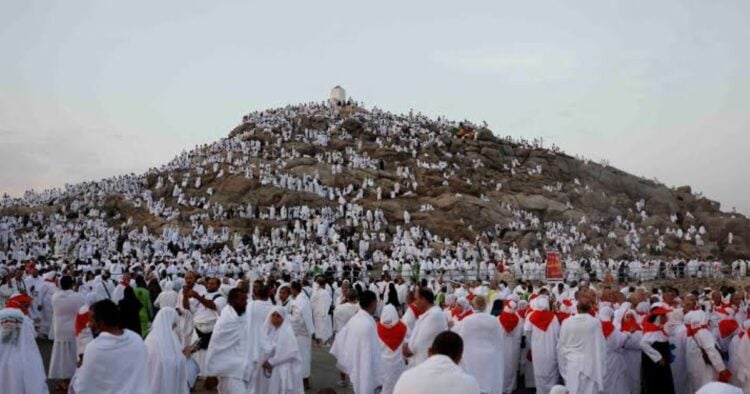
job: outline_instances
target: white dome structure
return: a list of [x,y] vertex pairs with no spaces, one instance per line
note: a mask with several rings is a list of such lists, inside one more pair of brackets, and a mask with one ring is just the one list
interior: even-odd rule
[[329,96],[329,105],[334,106],[343,106],[347,99],[346,92],[341,86],[338,85],[331,89]]

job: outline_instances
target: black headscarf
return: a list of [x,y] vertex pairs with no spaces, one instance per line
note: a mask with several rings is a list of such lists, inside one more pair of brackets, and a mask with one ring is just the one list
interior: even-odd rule
[[133,289],[129,286],[124,289],[124,295],[123,299],[119,301],[118,305],[121,315],[122,328],[131,330],[140,335],[142,335],[141,330],[141,325],[139,312],[142,306],[137,298]]

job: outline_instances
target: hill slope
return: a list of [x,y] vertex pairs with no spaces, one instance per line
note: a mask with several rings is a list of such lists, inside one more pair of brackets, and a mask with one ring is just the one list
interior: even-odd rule
[[295,230],[295,221],[314,217],[312,232],[349,242],[367,238],[370,250],[383,250],[396,256],[411,245],[393,237],[408,228],[417,244],[437,254],[444,249],[456,250],[457,243],[492,245],[514,258],[536,250],[560,249],[565,256],[606,259],[643,258],[691,258],[731,260],[750,257],[750,221],[744,216],[721,212],[718,203],[691,193],[690,187],[671,188],[608,166],[572,157],[555,149],[547,149],[534,142],[498,138],[487,128],[466,122],[431,119],[417,114],[397,115],[377,109],[368,110],[355,105],[335,109],[322,104],[306,104],[251,113],[224,139],[183,153],[167,164],[140,175],[123,176],[39,193],[27,193],[23,199],[4,198],[0,215],[60,214],[70,221],[99,218],[122,235],[145,226],[153,235],[176,229],[183,233],[212,231],[238,235],[216,246],[234,248],[254,236]]

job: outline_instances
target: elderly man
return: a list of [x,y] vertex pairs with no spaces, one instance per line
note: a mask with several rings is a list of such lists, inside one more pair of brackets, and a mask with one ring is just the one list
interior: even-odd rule
[[[60,281],[60,289],[52,296],[53,324],[54,341],[48,378],[53,379],[69,380],[75,372],[77,365],[76,337],[75,326],[76,317],[80,308],[86,303],[83,295],[73,291],[73,279],[69,276],[63,276]],[[65,385],[65,381],[61,385]]]

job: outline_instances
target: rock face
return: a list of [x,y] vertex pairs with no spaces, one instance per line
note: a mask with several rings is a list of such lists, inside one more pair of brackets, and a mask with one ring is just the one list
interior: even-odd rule
[[[228,138],[189,155],[189,163],[163,167],[144,174],[145,191],[157,200],[163,197],[165,206],[180,210],[177,216],[153,218],[148,211],[112,195],[104,211],[112,224],[121,225],[130,217],[132,229],[144,225],[154,229],[167,225],[189,229],[192,215],[202,212],[199,207],[185,208],[173,194],[173,184],[156,188],[158,178],[191,179],[183,191],[186,198],[204,198],[213,205],[207,219],[201,219],[208,225],[227,225],[240,234],[252,234],[259,221],[225,219],[215,215],[218,205],[221,212],[234,212],[252,207],[308,206],[338,208],[340,203],[357,205],[365,211],[382,210],[389,224],[380,231],[393,235],[399,226],[404,227],[404,211],[411,213],[411,222],[443,240],[496,243],[505,248],[538,249],[565,249],[571,256],[613,258],[631,257],[741,259],[750,258],[750,222],[745,216],[722,212],[718,203],[693,194],[689,186],[673,188],[629,174],[615,168],[578,159],[533,143],[498,137],[486,128],[410,115],[403,116],[357,107],[336,110],[298,106],[252,114],[230,132]],[[345,190],[351,185],[367,185],[356,198],[357,191],[340,198],[261,179],[263,172],[303,179],[317,179],[320,185]],[[51,208],[64,202],[60,198],[32,208],[18,202],[4,202],[0,215]],[[199,188],[191,186],[200,172],[202,183]],[[226,146],[241,146],[240,151],[228,152]],[[348,224],[342,217],[337,224],[345,228]],[[397,184],[400,192],[390,197]],[[376,198],[379,187],[383,198]]]

